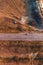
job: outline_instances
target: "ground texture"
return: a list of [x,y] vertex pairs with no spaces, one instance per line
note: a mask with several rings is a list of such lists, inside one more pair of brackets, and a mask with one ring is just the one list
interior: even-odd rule
[[[43,65],[43,42],[29,42],[25,41],[27,42],[21,41],[0,41],[0,65],[37,65],[35,64],[40,65],[38,64]],[[31,53],[35,53],[33,54],[37,53],[38,51],[38,53],[35,57],[34,59],[34,56],[31,56]]]

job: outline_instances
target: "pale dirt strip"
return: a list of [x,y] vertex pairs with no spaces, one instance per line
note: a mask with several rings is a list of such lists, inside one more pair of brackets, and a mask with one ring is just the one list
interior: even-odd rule
[[19,42],[20,40],[23,41],[43,41],[43,33],[14,33],[16,34],[12,33],[7,33],[3,34],[5,33],[0,33],[0,40],[6,40],[13,41],[11,40],[16,41],[18,40]]

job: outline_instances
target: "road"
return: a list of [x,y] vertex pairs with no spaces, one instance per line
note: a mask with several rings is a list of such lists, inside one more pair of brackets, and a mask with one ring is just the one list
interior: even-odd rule
[[21,41],[19,40],[24,41],[43,41],[43,33],[12,33],[14,34],[10,33],[0,33],[0,40],[9,40],[18,41],[16,40]]

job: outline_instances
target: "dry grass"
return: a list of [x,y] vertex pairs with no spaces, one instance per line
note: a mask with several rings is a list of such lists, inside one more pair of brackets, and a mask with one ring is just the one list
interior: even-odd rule
[[[32,64],[31,63],[31,62],[35,63],[33,65],[35,65],[37,64],[38,65],[40,64],[43,65],[43,59],[41,59],[43,56],[43,42],[39,42],[33,41],[35,42],[23,41],[0,41],[0,64],[3,65],[32,65]],[[39,52],[38,56],[39,58],[38,60],[36,56],[36,60],[35,58],[34,60],[30,62],[29,57],[27,57],[27,54],[30,55],[28,54],[32,52],[35,53],[35,52]],[[21,56],[22,53],[23,56]],[[1,53],[2,53],[2,54],[1,55]],[[37,62],[38,63],[36,63],[36,62]]]

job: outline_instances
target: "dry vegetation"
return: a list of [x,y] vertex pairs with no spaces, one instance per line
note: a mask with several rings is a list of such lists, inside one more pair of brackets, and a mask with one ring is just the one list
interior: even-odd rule
[[[35,42],[22,41],[0,41],[0,64],[3,65],[3,64],[6,65],[15,65],[13,64],[18,65],[43,65],[43,42],[39,42],[33,41]],[[34,53],[38,52],[38,55],[32,60],[30,60],[29,55],[30,54],[33,52]]]
[[28,32],[34,31],[35,30],[34,27],[29,26],[27,25],[21,24],[21,23],[16,21],[13,19],[5,17],[1,18],[0,19],[0,33],[5,33],[3,32],[7,33],[11,33],[12,31],[12,33],[25,32],[27,31]]
[[[22,31],[25,30],[26,27],[24,26],[21,27],[20,21],[21,22],[21,18],[22,18],[22,16],[25,16],[25,13],[26,13],[25,4],[24,4],[24,1],[21,1],[21,0],[8,0],[6,1],[6,0],[0,0],[0,31],[2,33],[2,32],[18,32],[18,31]],[[15,24],[15,21],[16,21],[16,24]],[[23,30],[21,30],[23,28]],[[24,28],[23,27],[24,27]]]

